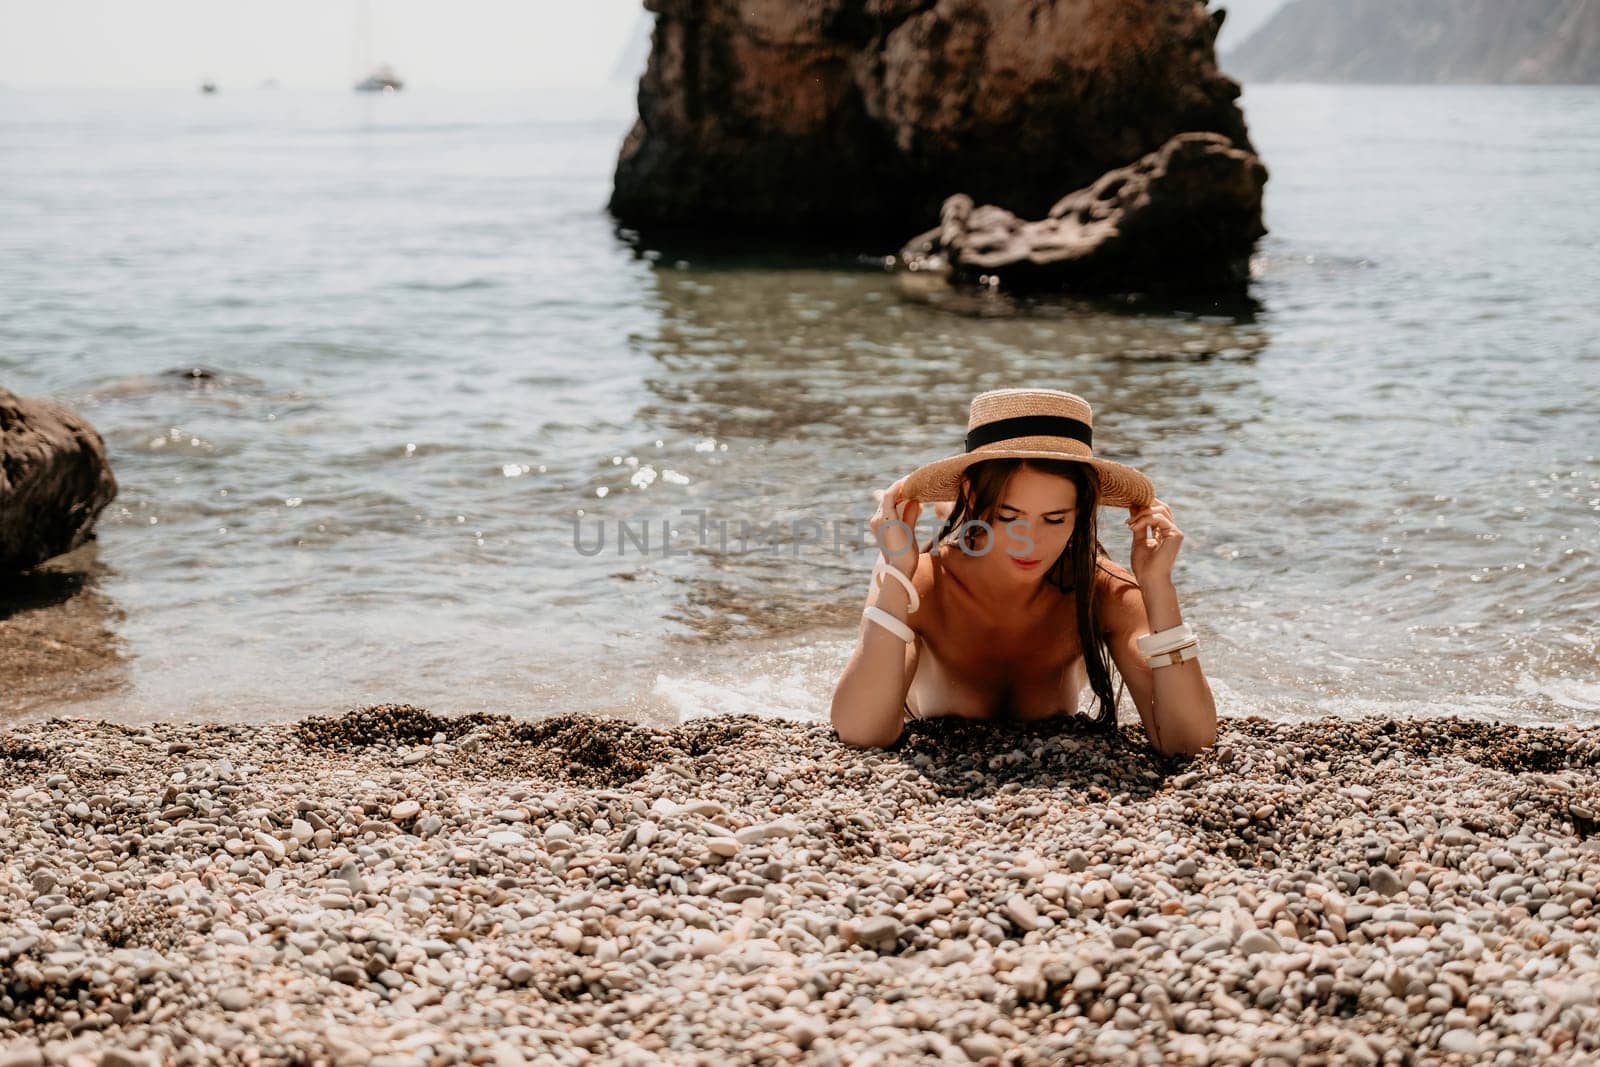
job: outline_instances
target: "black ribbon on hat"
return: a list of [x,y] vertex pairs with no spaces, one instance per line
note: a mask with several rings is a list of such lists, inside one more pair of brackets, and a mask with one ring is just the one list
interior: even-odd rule
[[1052,415],[1025,415],[996,420],[974,428],[967,433],[965,439],[965,450],[970,452],[982,446],[1014,438],[1037,436],[1056,436],[1076,440],[1092,447],[1092,429],[1089,424],[1071,417]]

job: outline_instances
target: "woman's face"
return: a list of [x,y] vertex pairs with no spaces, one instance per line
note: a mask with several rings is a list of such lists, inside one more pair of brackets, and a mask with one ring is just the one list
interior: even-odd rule
[[1015,471],[1001,492],[994,514],[995,541],[989,548],[987,562],[997,576],[1008,575],[1020,579],[1041,576],[1065,549],[1076,519],[1077,488],[1069,479],[1023,467]]

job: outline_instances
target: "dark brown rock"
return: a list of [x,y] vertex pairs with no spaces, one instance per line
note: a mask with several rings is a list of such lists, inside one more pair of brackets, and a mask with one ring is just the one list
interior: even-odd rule
[[645,0],[658,15],[650,59],[639,89],[639,119],[623,144],[610,209],[626,225],[645,231],[689,231],[698,235],[803,236],[861,251],[894,247],[935,220],[945,199],[959,192],[1028,217],[1042,216],[1061,194],[1158,149],[1179,133],[1210,130],[1251,151],[1235,83],[1217,70],[1213,43],[1220,20],[1195,0]]
[[1265,232],[1260,220],[1265,169],[1257,157],[1216,134],[1192,133],[1176,136],[1160,149],[1059,200],[1042,220],[1027,221],[996,205],[975,206],[968,195],[953,196],[944,203],[940,226],[910,241],[900,256],[909,269],[946,271],[954,281],[980,282],[990,279],[1006,290],[1068,289],[1079,292],[1143,292],[1164,294],[1243,291],[1247,283],[1249,258],[1254,241]]
[[24,399],[0,387],[0,572],[26,571],[49,559],[77,548],[91,538],[94,520],[117,493],[117,483],[108,465],[103,438],[82,417],[56,403],[41,399]]

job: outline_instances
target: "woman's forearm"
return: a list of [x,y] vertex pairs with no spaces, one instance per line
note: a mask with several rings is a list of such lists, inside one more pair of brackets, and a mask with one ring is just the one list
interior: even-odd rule
[[[1152,716],[1155,721],[1157,737],[1150,739],[1161,751],[1193,753],[1213,743],[1216,736],[1216,716],[1214,700],[1198,658],[1154,669],[1154,705]],[[1181,625],[1182,621],[1177,592],[1171,580],[1167,578],[1141,586],[1151,633]]]
[[[906,643],[881,626],[863,617],[857,645],[834,691],[829,718],[842,741],[860,746],[879,747],[893,744],[903,729],[902,703],[906,687]],[[909,595],[898,581],[884,581],[871,602],[902,622],[908,617]]]

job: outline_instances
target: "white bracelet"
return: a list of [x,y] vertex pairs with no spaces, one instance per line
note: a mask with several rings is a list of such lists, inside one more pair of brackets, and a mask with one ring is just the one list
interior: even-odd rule
[[880,589],[882,584],[882,576],[886,573],[892,575],[905,589],[909,598],[908,614],[916,612],[920,605],[920,597],[911,579],[898,569],[889,564],[880,556],[875,563],[873,569],[874,580]]
[[1197,658],[1198,654],[1197,642],[1193,642],[1176,649],[1150,657],[1146,659],[1146,665],[1152,669],[1172,665]]
[[1186,622],[1168,629],[1140,636],[1137,640],[1137,646],[1140,653],[1146,656],[1156,655],[1175,649],[1197,638]]
[[1196,636],[1186,623],[1181,623],[1174,627],[1154,633],[1140,636],[1136,642],[1139,653],[1147,657],[1171,651],[1196,639]]
[[905,623],[888,612],[876,606],[867,606],[863,614],[869,620],[876,623],[908,644],[914,643],[915,634]]

